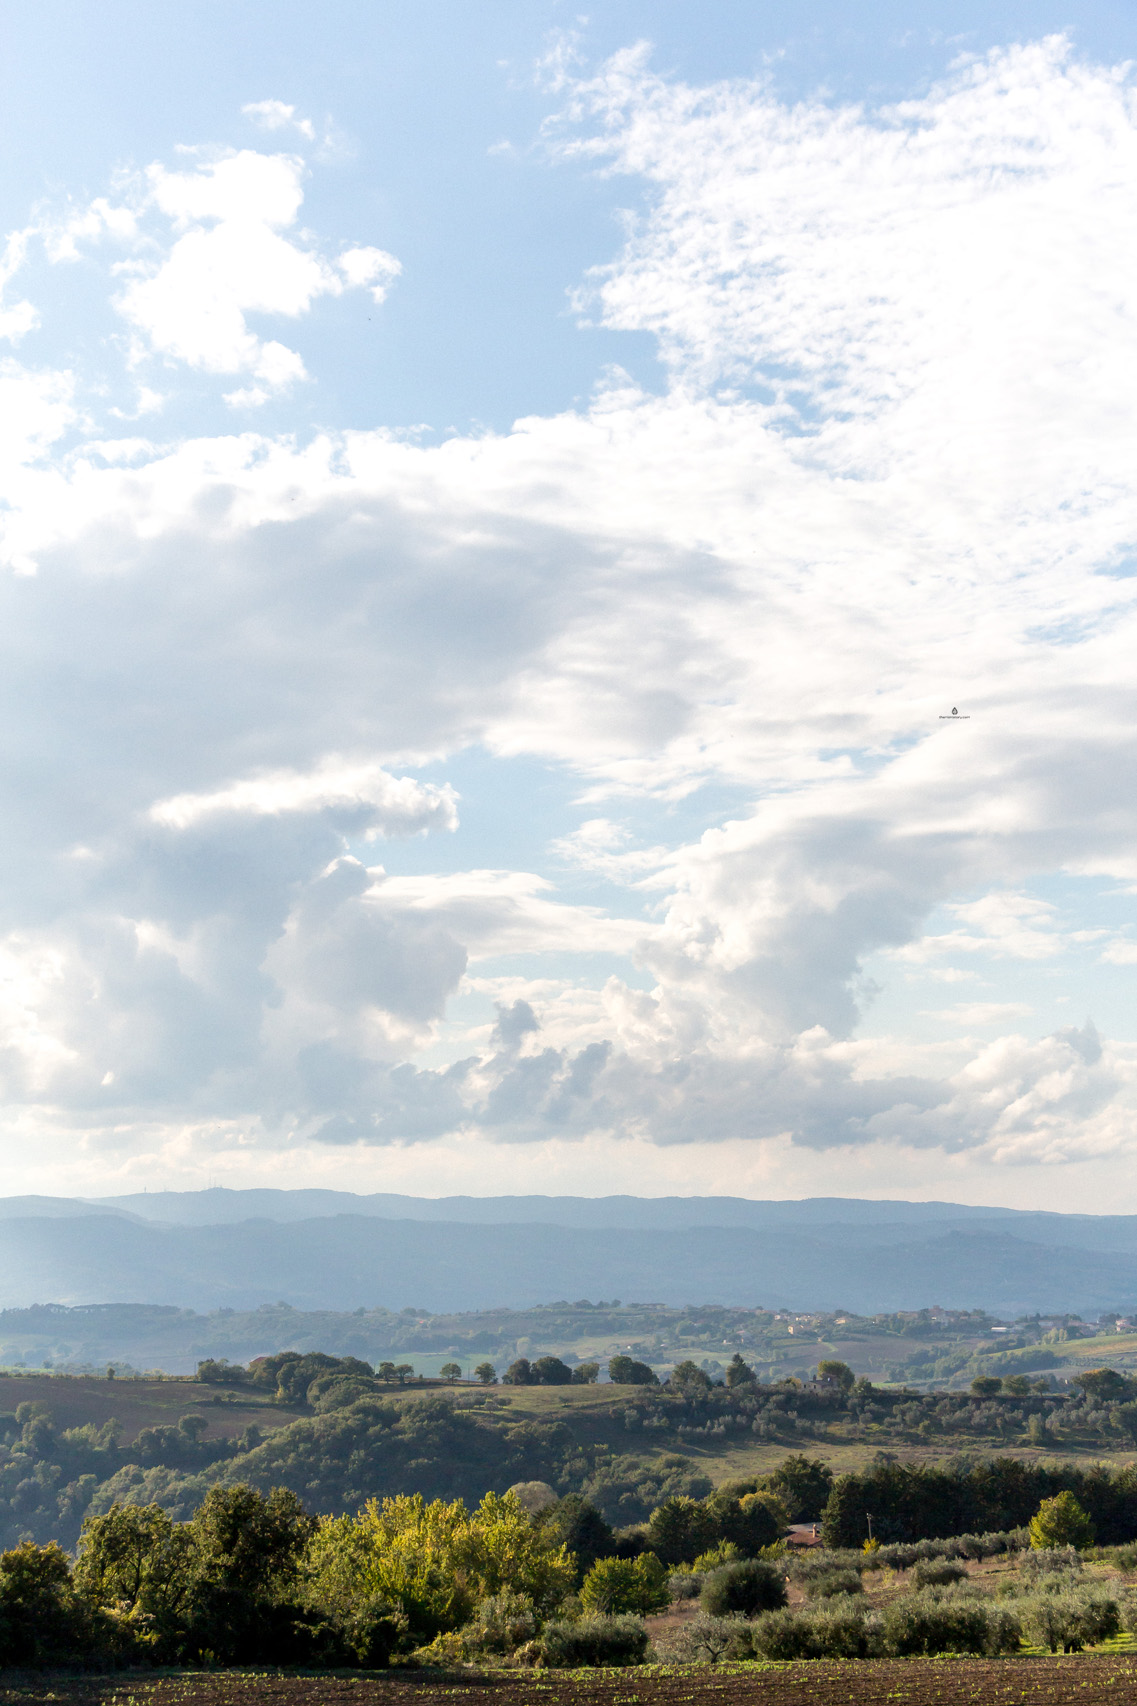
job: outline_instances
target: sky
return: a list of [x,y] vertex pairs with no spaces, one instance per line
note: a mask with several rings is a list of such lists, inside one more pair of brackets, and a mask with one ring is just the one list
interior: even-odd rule
[[424,1193],[847,1195],[1137,1213],[1137,20],[1130,5],[611,0],[589,12],[548,0],[328,0],[318,8],[288,0],[50,0],[2,11],[0,216],[0,1191],[69,1194],[268,1184]]

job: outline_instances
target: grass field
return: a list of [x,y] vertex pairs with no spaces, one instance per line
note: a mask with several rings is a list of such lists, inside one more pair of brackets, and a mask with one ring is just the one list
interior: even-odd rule
[[187,1379],[104,1378],[82,1375],[29,1374],[25,1375],[0,1375],[0,1412],[14,1412],[22,1402],[41,1402],[49,1408],[60,1430],[92,1423],[101,1426],[114,1417],[123,1426],[123,1443],[132,1441],[143,1427],[176,1423],[184,1414],[200,1414],[208,1420],[210,1435],[237,1436],[253,1422],[266,1432],[295,1420],[302,1411],[285,1408],[248,1395],[247,1391],[211,1388]]
[[256,1706],[449,1706],[461,1700],[471,1706],[548,1706],[552,1700],[575,1706],[750,1706],[1076,1706],[1121,1706],[1137,1699],[1137,1658],[1094,1653],[1057,1658],[1025,1656],[994,1660],[955,1658],[727,1665],[712,1669],[649,1667],[623,1671],[547,1672],[500,1671],[441,1676],[425,1672],[302,1675],[270,1672],[136,1673],[106,1677],[43,1676],[0,1681],[0,1706]]

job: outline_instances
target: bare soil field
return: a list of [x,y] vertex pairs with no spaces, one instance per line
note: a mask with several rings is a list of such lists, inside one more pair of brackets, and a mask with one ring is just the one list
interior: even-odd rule
[[111,1677],[42,1676],[0,1679],[0,1706],[255,1706],[458,1706],[548,1706],[551,1700],[574,1706],[867,1706],[1123,1706],[1137,1700],[1137,1658],[1094,1654],[1052,1658],[1027,1656],[998,1660],[951,1658],[729,1666],[696,1669],[565,1672],[501,1672],[442,1677],[421,1673],[303,1675],[241,1672],[118,1675]]

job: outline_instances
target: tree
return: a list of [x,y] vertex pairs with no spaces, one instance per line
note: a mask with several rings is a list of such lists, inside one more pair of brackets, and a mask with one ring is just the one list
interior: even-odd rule
[[1105,1402],[1115,1401],[1132,1394],[1131,1383],[1115,1370],[1107,1368],[1086,1371],[1075,1378],[1075,1384],[1081,1387],[1087,1395]]
[[1018,1374],[1003,1377],[1002,1385],[1004,1393],[1014,1396],[1028,1396],[1032,1389],[1032,1383],[1026,1375]]
[[787,1511],[791,1522],[816,1521],[821,1517],[833,1488],[833,1474],[823,1460],[809,1458],[802,1453],[786,1457],[778,1468],[765,1477],[765,1487],[777,1496]]
[[670,1377],[670,1387],[685,1397],[697,1397],[709,1391],[711,1384],[709,1376],[691,1360],[686,1360],[673,1367]]
[[643,1386],[658,1385],[658,1378],[649,1366],[626,1355],[618,1355],[610,1359],[608,1366],[609,1379],[614,1383]]
[[731,1389],[747,1384],[753,1383],[755,1378],[754,1371],[743,1359],[740,1353],[736,1352],[732,1358],[726,1373],[726,1386]]
[[653,1511],[647,1526],[646,1536],[648,1546],[666,1566],[672,1567],[691,1562],[719,1540],[718,1527],[714,1515],[706,1506],[687,1497],[678,1496],[666,1500]]
[[1080,1550],[1092,1546],[1094,1538],[1094,1526],[1088,1514],[1078,1502],[1073,1493],[1067,1489],[1050,1498],[1043,1500],[1029,1525],[1031,1547],[1038,1550],[1072,1546]]
[[578,1584],[597,1559],[612,1555],[615,1544],[613,1530],[600,1513],[583,1495],[572,1493],[538,1513],[536,1521],[548,1535],[553,1545],[563,1546],[576,1562]]
[[494,1365],[488,1362],[483,1362],[474,1369],[475,1377],[484,1385],[492,1385],[497,1383],[497,1374]]
[[846,1362],[834,1359],[824,1359],[819,1362],[817,1369],[818,1380],[836,1387],[843,1392],[851,1391],[856,1381],[855,1374]]
[[189,1524],[175,1524],[169,1514],[158,1505],[115,1505],[103,1515],[88,1518],[83,1524],[74,1575],[77,1588],[93,1603],[123,1606],[128,1613],[141,1612],[159,1637],[167,1634],[184,1608],[189,1590],[193,1558],[193,1535]]
[[572,1372],[572,1382],[578,1384],[588,1384],[595,1383],[598,1378],[600,1366],[598,1362],[583,1362],[578,1364]]
[[647,1615],[663,1609],[669,1604],[670,1598],[664,1567],[654,1553],[647,1552],[634,1559],[608,1557],[599,1559],[587,1573],[580,1591],[581,1604],[588,1614],[612,1616],[630,1613]]
[[461,1378],[461,1368],[458,1363],[451,1361],[441,1365],[439,1372],[440,1378],[451,1381]]
[[973,1396],[983,1399],[989,1399],[1001,1393],[1003,1383],[1001,1378],[992,1376],[980,1376],[972,1380],[970,1389]]
[[558,1385],[570,1384],[572,1380],[572,1370],[559,1358],[552,1355],[546,1355],[537,1359],[531,1366],[531,1379],[535,1384]]
[[532,1384],[532,1369],[529,1360],[524,1357],[519,1357],[509,1367],[503,1377],[502,1383],[512,1385],[527,1385]]

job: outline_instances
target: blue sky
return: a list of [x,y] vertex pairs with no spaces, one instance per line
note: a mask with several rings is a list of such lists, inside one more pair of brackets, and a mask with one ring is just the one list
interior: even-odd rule
[[897,1195],[1058,1207],[1126,1206],[1135,1128],[1134,553],[1137,548],[1137,104],[1129,7],[629,4],[188,4],[171,13],[116,3],[6,7],[3,112],[3,714],[0,1053],[11,1189],[70,1191],[262,1181],[405,1190]]

